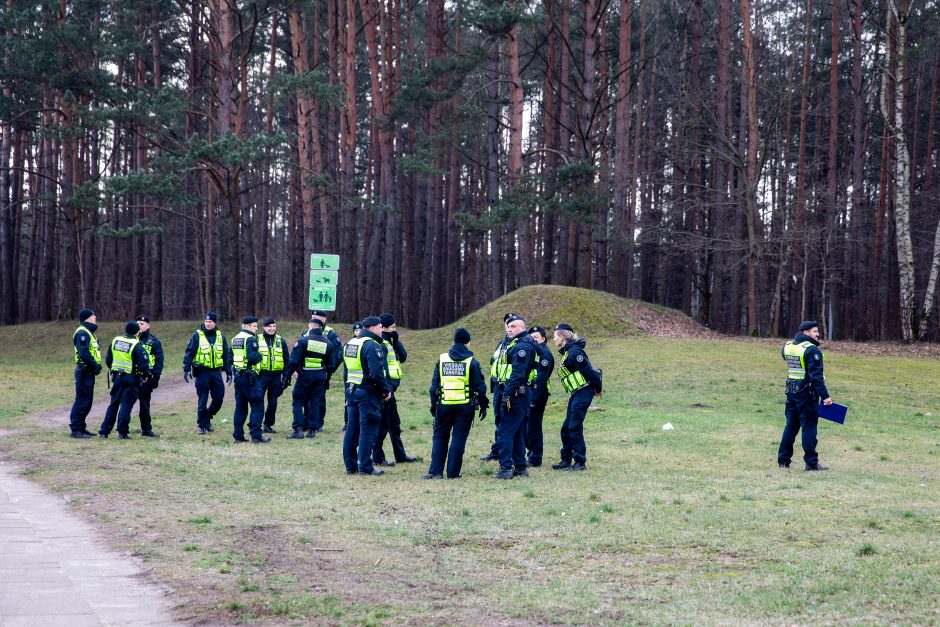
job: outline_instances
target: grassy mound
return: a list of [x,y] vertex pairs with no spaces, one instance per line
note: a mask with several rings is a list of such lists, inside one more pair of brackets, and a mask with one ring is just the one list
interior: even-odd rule
[[583,337],[622,337],[655,336],[701,338],[714,337],[713,333],[679,311],[594,290],[556,285],[530,285],[516,290],[495,300],[451,325],[453,327],[463,326],[472,329],[495,329],[494,333],[500,331],[503,316],[510,311],[524,316],[530,325],[537,324],[550,329],[560,322],[567,322]]

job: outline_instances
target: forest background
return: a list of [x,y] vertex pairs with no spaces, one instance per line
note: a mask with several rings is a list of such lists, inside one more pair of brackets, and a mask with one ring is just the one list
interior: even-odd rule
[[588,287],[681,309],[712,329],[730,334],[787,335],[802,318],[820,317],[829,337],[849,339],[939,339],[936,290],[940,251],[938,87],[940,75],[940,4],[927,0],[736,1],[726,0],[255,0],[4,0],[0,13],[3,56],[0,62],[0,324],[72,318],[81,306],[93,306],[108,320],[144,313],[159,319],[194,317],[211,308],[230,320],[248,312],[300,317],[306,309],[311,252],[342,255],[337,317],[348,322],[368,312],[393,311],[405,327],[441,326],[522,285],[548,283]]

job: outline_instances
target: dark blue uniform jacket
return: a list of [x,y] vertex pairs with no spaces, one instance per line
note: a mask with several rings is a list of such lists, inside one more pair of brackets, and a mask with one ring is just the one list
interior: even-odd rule
[[602,392],[602,383],[599,374],[592,366],[584,350],[586,343],[586,339],[581,339],[567,343],[560,351],[563,358],[563,366],[572,372],[580,371],[591,388],[598,394]]
[[[829,394],[825,384],[823,373],[824,369],[822,353],[818,347],[819,343],[811,337],[802,333],[797,333],[793,340],[796,345],[806,341],[814,344],[807,348],[804,354],[804,359],[806,375],[804,379],[804,385],[797,390],[792,390],[788,379],[788,391],[797,391],[801,392],[809,389],[816,393],[821,399],[829,398]],[[783,354],[783,348],[781,348],[781,356],[785,358]]]
[[[471,400],[475,397],[481,407],[488,407],[489,402],[486,396],[486,381],[480,364],[474,357],[470,364],[470,380],[469,380]],[[440,399],[440,381],[439,362],[435,362],[429,393],[432,406],[437,405]],[[457,361],[462,361],[474,355],[464,344],[454,343],[448,352],[450,359]]]

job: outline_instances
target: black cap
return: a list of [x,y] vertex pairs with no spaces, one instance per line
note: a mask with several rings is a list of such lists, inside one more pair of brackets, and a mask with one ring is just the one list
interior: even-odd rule
[[395,320],[394,316],[390,313],[382,313],[379,317],[383,326],[385,327],[389,327],[395,324]]
[[352,329],[355,330],[360,329],[360,331],[363,327],[362,323],[358,321],[357,320],[354,324],[353,322]]
[[87,320],[91,316],[95,315],[92,309],[86,308],[82,308],[78,314],[79,322],[83,322]]
[[374,316],[368,316],[361,321],[363,328],[370,328],[382,324],[381,318]]
[[505,324],[509,324],[510,322],[517,321],[521,321],[525,322],[524,318],[517,314],[513,313],[511,314],[507,314],[507,317],[505,317]]
[[140,332],[140,328],[136,321],[128,321],[125,326],[125,334],[129,336],[135,335]]
[[471,340],[471,336],[469,332],[466,328],[461,327],[457,329],[454,333],[453,340],[455,344],[468,344]]
[[518,316],[518,314],[511,312],[510,312],[504,315],[504,323],[508,323],[511,319]]
[[263,325],[265,327],[274,324],[276,324],[276,321],[274,317],[269,317],[264,320]]
[[310,317],[317,316],[325,318],[327,317],[327,312],[323,310],[312,310],[311,315],[312,316]]
[[575,331],[574,330],[569,324],[565,323],[560,323],[555,326],[554,330],[557,331],[568,331],[573,333]]
[[819,323],[816,321],[804,321],[799,325],[798,330],[801,331],[805,331],[819,326]]
[[145,322],[149,324],[150,324],[150,320],[148,316],[144,315],[138,315],[135,320],[138,322]]
[[210,320],[216,323],[218,323],[218,316],[214,311],[210,311],[205,314],[204,319],[205,320]]
[[248,315],[243,317],[241,322],[244,326],[249,324],[258,322],[258,318],[254,316],[250,315]]
[[544,337],[546,336],[546,332],[544,328],[539,326],[533,326],[527,330],[528,334],[536,333],[536,332],[540,334]]
[[320,320],[315,318],[311,318],[310,322],[309,320],[309,325],[316,326],[314,327],[324,328],[324,323]]

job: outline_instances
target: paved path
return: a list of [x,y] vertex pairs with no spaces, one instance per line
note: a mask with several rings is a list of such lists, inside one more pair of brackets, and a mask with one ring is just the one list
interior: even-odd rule
[[18,476],[8,464],[0,461],[0,627],[11,627],[25,625],[41,627],[82,627],[89,625],[176,625],[170,614],[171,603],[161,589],[142,580],[140,567],[132,560],[109,550],[97,539],[91,527],[68,509],[61,498],[50,494],[35,484]]

